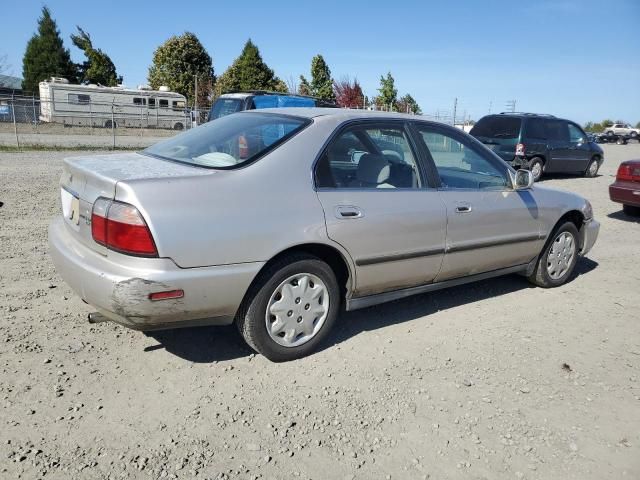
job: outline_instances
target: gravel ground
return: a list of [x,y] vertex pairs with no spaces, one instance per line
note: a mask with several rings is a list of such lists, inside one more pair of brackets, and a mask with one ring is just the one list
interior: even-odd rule
[[3,318],[0,345],[0,478],[71,478],[346,479],[571,479],[640,478],[640,267],[640,224],[608,199],[607,187],[620,161],[640,156],[640,145],[606,146],[606,161],[598,178],[559,177],[544,180],[544,184],[578,192],[590,199],[603,228],[593,251],[578,264],[576,277],[562,288],[546,290],[531,287],[522,277],[512,276],[425,295],[342,315],[336,330],[322,350],[308,359],[276,365],[246,349],[233,327],[190,329],[145,335],[111,324],[88,325],[86,315],[91,311],[57,276],[47,254],[46,229],[50,218],[58,213],[58,182],[62,158],[73,154],[56,152],[0,154],[0,288],[0,310]]

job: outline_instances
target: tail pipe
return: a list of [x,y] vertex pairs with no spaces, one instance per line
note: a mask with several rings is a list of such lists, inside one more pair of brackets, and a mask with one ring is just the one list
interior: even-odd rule
[[93,312],[88,314],[88,322],[91,324],[95,324],[109,321],[109,319],[103,315],[97,312]]

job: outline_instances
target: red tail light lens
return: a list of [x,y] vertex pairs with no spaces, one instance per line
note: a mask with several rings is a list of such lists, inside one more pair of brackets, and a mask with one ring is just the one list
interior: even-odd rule
[[518,143],[516,146],[515,155],[522,156],[526,155],[525,154],[525,145],[521,143]]
[[631,181],[640,182],[640,167],[635,166],[627,164],[627,165],[623,164],[619,166],[616,177],[617,180],[626,181]]
[[123,253],[142,256],[157,257],[158,253],[152,235],[141,214],[134,206],[124,203],[100,198],[94,204],[92,215],[92,234],[94,241],[111,249]]

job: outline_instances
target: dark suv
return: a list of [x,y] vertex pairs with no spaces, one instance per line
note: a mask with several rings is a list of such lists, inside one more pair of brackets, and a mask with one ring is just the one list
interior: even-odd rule
[[571,121],[548,115],[525,113],[504,113],[482,117],[469,132],[505,161],[515,168],[525,168],[531,170],[536,181],[545,173],[579,173],[588,177],[595,177],[604,158],[602,148],[590,139],[579,125]]

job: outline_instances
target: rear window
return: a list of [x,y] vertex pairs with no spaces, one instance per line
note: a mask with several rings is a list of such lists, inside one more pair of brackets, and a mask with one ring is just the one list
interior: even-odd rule
[[209,120],[217,119],[224,116],[241,111],[245,99],[235,98],[218,98],[213,105],[210,114]]
[[310,123],[309,119],[285,115],[261,113],[241,113],[220,118],[214,122],[210,122],[161,142],[144,150],[146,154],[178,162],[219,169],[231,169],[250,163],[293,136]]
[[470,134],[477,137],[482,137],[498,139],[514,139],[519,137],[522,122],[521,118],[504,116],[486,116],[479,120],[471,130]]

